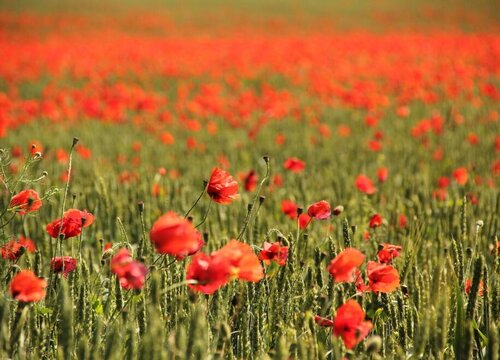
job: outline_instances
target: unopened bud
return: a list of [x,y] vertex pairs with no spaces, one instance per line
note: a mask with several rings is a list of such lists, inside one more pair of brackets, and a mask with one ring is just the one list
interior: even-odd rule
[[337,216],[341,214],[344,210],[344,207],[341,205],[336,206],[333,210],[333,215]]
[[259,204],[261,205],[265,200],[265,196],[261,196],[263,195],[259,196]]
[[145,208],[144,202],[142,201],[141,201],[137,203],[137,208],[139,212],[139,213],[143,213]]
[[365,343],[365,348],[367,353],[372,354],[378,353],[380,351],[382,344],[382,340],[380,336],[376,335],[375,335],[368,338]]
[[73,147],[76,146],[79,141],[79,138],[75,137],[73,139],[72,145]]
[[263,159],[266,163],[268,163],[270,159],[269,155],[265,155],[264,154]]
[[304,211],[303,208],[298,207],[297,210],[297,215],[300,216],[303,212]]

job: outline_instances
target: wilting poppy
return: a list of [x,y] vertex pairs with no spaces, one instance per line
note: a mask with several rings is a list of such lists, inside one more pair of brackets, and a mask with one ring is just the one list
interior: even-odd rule
[[386,264],[391,262],[392,260],[400,255],[399,253],[402,249],[402,247],[400,246],[384,243],[381,244],[381,249],[378,251],[377,256],[379,260],[380,263]]
[[9,208],[13,208],[13,210],[21,215],[28,213],[37,211],[42,205],[42,202],[37,192],[31,189],[27,189],[29,190],[24,190],[13,196],[9,204]]
[[150,232],[150,238],[157,252],[161,254],[167,254],[181,258],[194,254],[203,246],[203,241],[201,233],[197,231],[192,223],[174,212],[170,211],[158,218],[155,222]]
[[383,219],[381,215],[379,214],[374,214],[370,219],[369,223],[369,227],[371,228],[375,228],[381,226],[383,221]]
[[297,172],[295,173],[302,172],[305,168],[305,163],[301,160],[295,157],[291,157],[291,158],[286,159],[284,163],[284,168],[292,172]]
[[265,264],[269,264],[272,260],[281,266],[285,265],[287,260],[289,247],[287,246],[282,246],[280,242],[268,243],[270,242],[264,242],[263,247],[259,255],[259,259],[264,261]]
[[36,249],[34,242],[30,239],[23,236],[19,236],[21,237],[17,240],[12,240],[8,242],[1,247],[1,252],[2,258],[11,260],[15,261],[26,251],[30,252],[34,252]]
[[381,264],[371,261],[369,261],[367,265],[367,273],[369,281],[369,286],[372,291],[377,292],[388,293],[393,291],[399,286],[400,282],[399,274],[397,270],[393,267],[389,265]]
[[91,225],[94,220],[94,216],[85,210],[81,211],[77,209],[70,209],[64,213],[62,218],[54,221],[46,226],[46,231],[50,236],[54,238],[58,238],[59,234],[65,239],[77,236],[81,234],[83,227],[87,227]]
[[10,285],[10,293],[14,299],[23,302],[34,302],[42,300],[45,296],[46,292],[47,282],[43,278],[39,278],[30,270],[22,270],[12,278]]
[[218,168],[214,168],[211,175],[207,188],[207,192],[210,197],[216,202],[220,204],[229,204],[235,199],[239,198],[238,189],[238,184],[230,174],[223,170]]
[[366,176],[362,174],[361,174],[359,175],[358,175],[355,181],[355,185],[359,191],[369,195],[373,194],[377,191],[371,179]]
[[453,172],[453,176],[458,185],[464,185],[467,183],[468,177],[468,173],[466,168],[462,167],[459,168],[458,168]]
[[346,248],[331,261],[328,267],[328,272],[333,276],[335,283],[344,282],[351,282],[355,281],[355,272],[357,268],[364,262],[365,256],[358,250],[354,248]]
[[133,260],[128,249],[121,248],[112,259],[110,265],[112,272],[117,275],[120,284],[123,288],[128,290],[133,289],[142,289],[144,286],[148,269],[143,263]]
[[331,208],[328,202],[324,200],[319,201],[313,204],[308,207],[308,215],[313,218],[319,220],[324,220],[328,219],[331,215]]
[[298,207],[296,203],[290,200],[282,200],[281,205],[281,211],[287,216],[292,219],[295,219],[297,216],[297,211]]
[[342,338],[347,349],[352,349],[368,335],[372,327],[372,323],[369,321],[365,321],[365,313],[359,304],[354,300],[350,300],[338,308],[334,321],[334,325],[333,332],[335,336]]
[[65,256],[61,257],[55,257],[51,260],[50,264],[50,268],[53,272],[58,273],[62,273],[65,277],[76,268],[77,264],[77,260],[74,258],[70,256]]
[[315,315],[314,317],[314,321],[315,321],[317,325],[324,327],[332,327],[334,326],[334,322],[333,320],[318,316],[319,315]]

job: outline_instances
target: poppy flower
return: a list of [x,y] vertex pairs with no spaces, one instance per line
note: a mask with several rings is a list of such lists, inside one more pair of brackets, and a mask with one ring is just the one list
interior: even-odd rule
[[256,188],[257,184],[258,178],[255,171],[253,170],[252,169],[249,173],[244,176],[244,187],[246,191],[251,192]]
[[16,300],[23,302],[34,302],[42,300],[45,297],[47,284],[46,280],[39,278],[30,270],[23,270],[16,274],[11,281],[9,290],[12,297]]
[[27,189],[29,190],[24,190],[13,196],[9,204],[9,208],[13,208],[13,210],[21,215],[28,213],[37,211],[42,205],[42,202],[37,192],[31,189]]
[[197,231],[192,223],[174,212],[170,211],[158,218],[155,222],[150,232],[150,238],[157,252],[161,254],[168,254],[181,259],[186,256],[196,253],[204,244],[201,233]]
[[466,168],[462,167],[459,168],[458,168],[453,172],[453,176],[458,185],[464,185],[467,183],[468,177],[468,173]]
[[372,323],[369,321],[365,321],[365,313],[359,304],[354,300],[350,300],[338,308],[334,323],[333,332],[336,337],[341,337],[347,349],[352,349],[367,336],[372,328]]
[[370,219],[369,223],[369,227],[371,228],[375,228],[381,226],[383,221],[383,219],[381,215],[379,214],[374,214]]
[[324,327],[332,327],[334,326],[334,322],[333,320],[318,316],[319,315],[315,315],[314,317],[314,321],[315,321],[317,325]]
[[298,207],[296,203],[291,200],[282,200],[281,205],[281,211],[287,216],[292,219],[295,219],[297,216],[297,211]]
[[224,257],[229,261],[231,268],[231,273],[232,277],[252,282],[259,282],[264,276],[263,269],[257,256],[249,245],[236,240],[232,240],[219,250],[213,253],[212,256],[220,256]]
[[195,280],[197,284],[189,284],[188,286],[194,290],[206,294],[212,294],[230,281],[230,265],[228,259],[221,257],[211,256],[201,252],[193,256],[190,263],[187,267],[186,280]]
[[134,261],[128,249],[122,247],[112,259],[110,263],[111,271],[117,275],[120,284],[123,288],[128,290],[133,289],[142,289],[144,286],[148,269],[142,262]]
[[301,160],[295,157],[291,157],[291,158],[286,159],[284,163],[284,168],[292,172],[298,173],[303,171],[305,168],[305,163]]
[[231,203],[235,199],[239,198],[238,189],[238,184],[229,173],[219,168],[214,168],[211,175],[207,188],[207,192],[210,197],[217,203],[226,205]]
[[64,213],[62,218],[54,221],[46,226],[46,231],[50,236],[57,239],[60,233],[64,240],[65,239],[77,236],[81,234],[83,228],[91,225],[94,221],[94,216],[90,213],[85,210],[81,211],[77,209],[70,209]]
[[33,252],[37,249],[36,248],[32,240],[23,236],[22,236],[17,240],[12,240],[8,242],[1,247],[1,252],[2,258],[7,259],[14,261],[20,258],[24,251]]
[[381,167],[377,169],[377,177],[379,182],[382,183],[386,181],[388,177],[388,168],[386,167]]
[[259,259],[264,261],[265,264],[270,264],[271,260],[275,262],[281,266],[285,265],[287,260],[289,247],[287,246],[282,246],[280,242],[268,243],[270,242],[264,242],[263,247],[259,255]]
[[405,214],[400,214],[398,218],[399,227],[402,228],[406,228],[408,224],[408,219]]
[[355,181],[355,185],[359,191],[368,195],[373,195],[376,191],[376,189],[371,179],[366,176],[362,174],[358,175]]
[[401,254],[398,252],[402,251],[402,247],[400,246],[384,243],[382,243],[380,249],[377,254],[380,263],[386,264],[391,262],[394,258],[398,257]]
[[358,250],[354,248],[346,248],[331,261],[327,269],[334,279],[335,283],[346,282],[351,282],[355,281],[355,272],[358,267],[364,262],[365,256]]
[[[464,289],[467,295],[469,295],[471,288],[472,284],[472,280],[471,279],[467,279],[465,283],[465,289]],[[483,296],[484,290],[484,282],[481,280],[480,279],[478,293],[481,296]]]
[[450,181],[448,177],[442,176],[438,179],[438,187],[441,189],[445,189],[450,185]]
[[400,282],[399,274],[397,270],[393,267],[389,265],[381,264],[371,261],[369,261],[367,265],[367,274],[368,276],[370,289],[375,292],[389,293],[395,290],[399,286]]
[[62,273],[65,277],[76,268],[77,264],[77,260],[74,258],[70,256],[65,256],[61,257],[55,257],[51,260],[50,264],[50,268],[53,272],[58,273]]
[[308,207],[308,215],[313,218],[319,220],[324,220],[328,219],[331,215],[331,208],[328,202],[324,200],[319,201],[313,204]]
[[308,214],[302,213],[298,218],[298,222],[300,229],[304,229],[308,226],[312,219],[311,218]]

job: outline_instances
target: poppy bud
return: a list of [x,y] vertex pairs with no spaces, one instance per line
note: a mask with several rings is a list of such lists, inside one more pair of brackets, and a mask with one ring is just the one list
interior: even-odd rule
[[73,147],[76,146],[79,141],[79,138],[75,137],[73,139],[72,145]]
[[144,207],[144,203],[145,202],[141,201],[137,203],[137,206],[139,213],[143,213],[144,211],[145,205]]
[[42,173],[42,177],[44,177],[48,176],[48,172],[47,171],[43,171]]
[[208,243],[209,238],[209,234],[208,232],[204,232],[203,235],[203,239],[205,244]]
[[303,208],[299,208],[301,207],[297,208],[297,215],[300,216],[303,212]]
[[337,216],[341,214],[344,210],[344,207],[341,205],[336,206],[333,210],[333,215]]
[[357,230],[357,226],[355,225],[351,225],[351,230],[354,236],[354,234],[355,234]]
[[37,152],[35,153],[33,158],[36,159],[42,157],[42,153],[41,152]]
[[207,180],[203,180],[203,188],[206,189],[209,183],[209,181]]
[[266,163],[269,163],[270,158],[269,155],[265,155],[264,154],[263,159]]
[[261,205],[265,200],[265,196],[261,196],[263,195],[259,196],[259,204]]
[[193,217],[192,216],[188,216],[187,219],[188,221],[192,223],[193,221]]
[[476,227],[479,228],[483,227],[484,225],[484,224],[483,220],[478,220],[476,223]]
[[378,353],[380,351],[382,343],[382,340],[380,336],[374,335],[367,339],[365,343],[365,348],[367,353],[372,354]]
[[247,205],[247,211],[250,212],[252,210],[253,206],[253,204],[251,203]]
[[409,290],[407,286],[405,285],[401,285],[401,289],[404,296],[407,297],[409,296]]

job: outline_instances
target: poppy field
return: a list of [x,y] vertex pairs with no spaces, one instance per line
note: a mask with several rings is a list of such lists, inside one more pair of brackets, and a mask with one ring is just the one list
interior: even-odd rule
[[0,9],[0,359],[500,359],[500,10],[494,2],[479,0],[474,7],[465,2],[421,1],[404,5],[392,0],[369,3],[272,1],[188,1],[60,2],[50,0],[43,6],[32,0],[23,3],[7,0]]

